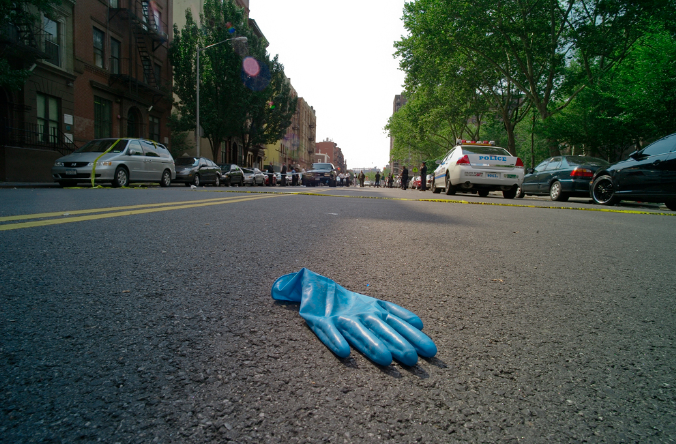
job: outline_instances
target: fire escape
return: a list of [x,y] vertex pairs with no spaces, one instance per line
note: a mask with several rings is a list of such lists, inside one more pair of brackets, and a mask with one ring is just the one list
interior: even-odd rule
[[[64,155],[78,149],[76,145],[66,138],[59,128],[27,122],[26,113],[32,111],[32,107],[24,104],[19,95],[12,95],[14,102],[8,101],[3,104],[7,107],[0,114],[0,145],[8,146],[38,148],[55,150]],[[33,69],[37,60],[51,59],[52,55],[46,52],[40,43],[48,44],[47,35],[41,32],[32,18],[21,10],[15,10],[15,14],[10,14],[10,20],[0,25],[3,29],[0,33],[0,55],[8,61],[12,69]]]
[[153,53],[168,41],[168,34],[162,30],[162,23],[158,23],[150,1],[146,0],[118,0],[115,7],[111,6],[110,21],[118,18],[127,20],[135,45],[138,58],[130,46],[129,58],[117,59],[111,58],[111,74],[109,84],[120,82],[129,88],[130,93],[136,95],[142,93],[151,94],[153,98],[153,103],[170,96],[168,81],[162,79],[159,72],[155,71],[155,65],[153,61]]

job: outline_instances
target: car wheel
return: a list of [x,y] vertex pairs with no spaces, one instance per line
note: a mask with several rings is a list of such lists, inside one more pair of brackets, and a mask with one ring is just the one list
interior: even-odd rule
[[487,190],[478,190],[477,192],[480,197],[487,197],[489,193],[489,191]]
[[192,184],[193,185],[197,187],[200,185],[200,179],[199,174],[195,174]]
[[163,187],[168,187],[171,183],[171,174],[169,170],[165,170],[162,175],[161,181],[160,182],[160,186]]
[[664,202],[668,209],[669,209],[673,211],[676,211],[676,200],[672,201]]
[[454,195],[456,192],[456,187],[452,185],[450,181],[448,172],[446,172],[446,183],[445,194],[448,195]]
[[504,199],[513,199],[516,197],[518,189],[514,187],[508,190],[504,190],[502,191]]
[[550,187],[550,199],[553,201],[566,201],[568,200],[568,196],[564,195],[566,194],[562,192],[562,186],[560,182],[558,181],[554,181]]
[[516,198],[524,198],[525,194],[521,186],[517,187]]
[[615,195],[613,182],[611,177],[608,175],[604,175],[596,178],[593,183],[592,188],[592,198],[595,203],[603,205],[614,205],[619,202],[620,199]]
[[123,166],[118,166],[115,172],[114,178],[112,183],[113,187],[126,187],[129,183],[129,178],[127,170]]
[[437,188],[436,185],[436,179],[433,179],[432,185],[431,188],[432,193],[438,194],[439,192],[440,194],[441,189]]
[[215,181],[214,186],[216,187],[220,187],[220,177],[217,175],[215,179]]

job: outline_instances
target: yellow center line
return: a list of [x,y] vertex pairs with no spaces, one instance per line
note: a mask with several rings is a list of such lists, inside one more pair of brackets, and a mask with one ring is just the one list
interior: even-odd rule
[[[38,213],[34,214],[0,217],[0,222],[14,221],[17,220],[33,219],[62,216],[67,215],[85,214],[110,211],[115,211],[133,209],[137,208],[156,207],[175,205],[180,205],[192,203],[196,203],[214,201],[214,199],[200,199],[202,200],[174,202],[153,204],[144,204],[127,206],[100,208],[69,211],[65,211],[45,213]],[[240,197],[227,197],[218,199],[219,200],[229,200],[242,198]]]
[[[0,225],[0,231],[4,231],[25,228],[54,225],[60,224],[125,216],[183,209],[193,208],[242,202],[279,196],[279,195],[264,195],[253,197],[246,196],[224,199],[209,199],[197,201],[163,204],[144,205],[132,206],[128,208],[135,208],[144,207],[140,209],[125,211],[111,212],[99,214],[91,214],[86,216],[70,217],[64,217],[57,219],[53,219]],[[89,212],[111,211],[111,208],[104,208],[95,210],[78,210]],[[44,213],[42,214],[54,214],[58,216],[63,216],[64,212],[58,213]],[[29,215],[25,218],[36,218],[37,215]]]

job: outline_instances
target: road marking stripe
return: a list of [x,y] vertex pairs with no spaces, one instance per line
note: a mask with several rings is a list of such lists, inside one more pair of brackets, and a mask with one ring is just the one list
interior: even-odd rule
[[241,202],[276,197],[272,195],[267,195],[263,196],[234,198],[226,200],[222,199],[215,199],[200,203],[189,203],[184,205],[180,205],[173,204],[169,206],[141,209],[111,213],[93,214],[87,216],[69,217],[28,222],[0,225],[0,231],[4,231],[18,229],[52,225],[93,220],[133,215],[192,208]]
[[405,201],[416,202],[427,202],[450,203],[476,205],[481,205],[545,209],[589,211],[616,213],[637,214],[668,216],[676,216],[676,212],[671,213],[640,211],[642,210],[623,210],[608,208],[561,207],[557,206],[553,206],[503,203],[481,202],[477,202],[461,200],[441,199],[421,199],[403,198],[370,196],[356,196],[306,192],[285,192],[263,191],[231,191],[226,190],[218,192],[262,194],[295,195],[302,195],[332,197],[368,199]]
[[[181,205],[191,203],[198,203],[212,201],[215,199],[201,199],[201,200],[151,204],[144,204],[128,206],[101,208],[89,209],[83,210],[65,211],[45,213],[41,213],[22,215],[0,217],[0,222],[30,219],[35,219],[61,216],[68,215],[85,214],[103,212],[125,210],[140,208],[145,208],[175,205]],[[219,200],[227,200],[238,199],[242,197],[230,197],[218,199]]]

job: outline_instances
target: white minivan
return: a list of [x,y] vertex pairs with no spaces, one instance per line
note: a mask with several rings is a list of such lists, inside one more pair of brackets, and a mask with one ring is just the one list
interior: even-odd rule
[[56,160],[51,171],[54,180],[62,186],[73,186],[80,182],[97,183],[110,183],[115,187],[123,187],[132,182],[157,182],[163,187],[169,186],[176,177],[174,159],[165,146],[150,140],[134,138],[109,138],[92,140],[74,152]]

